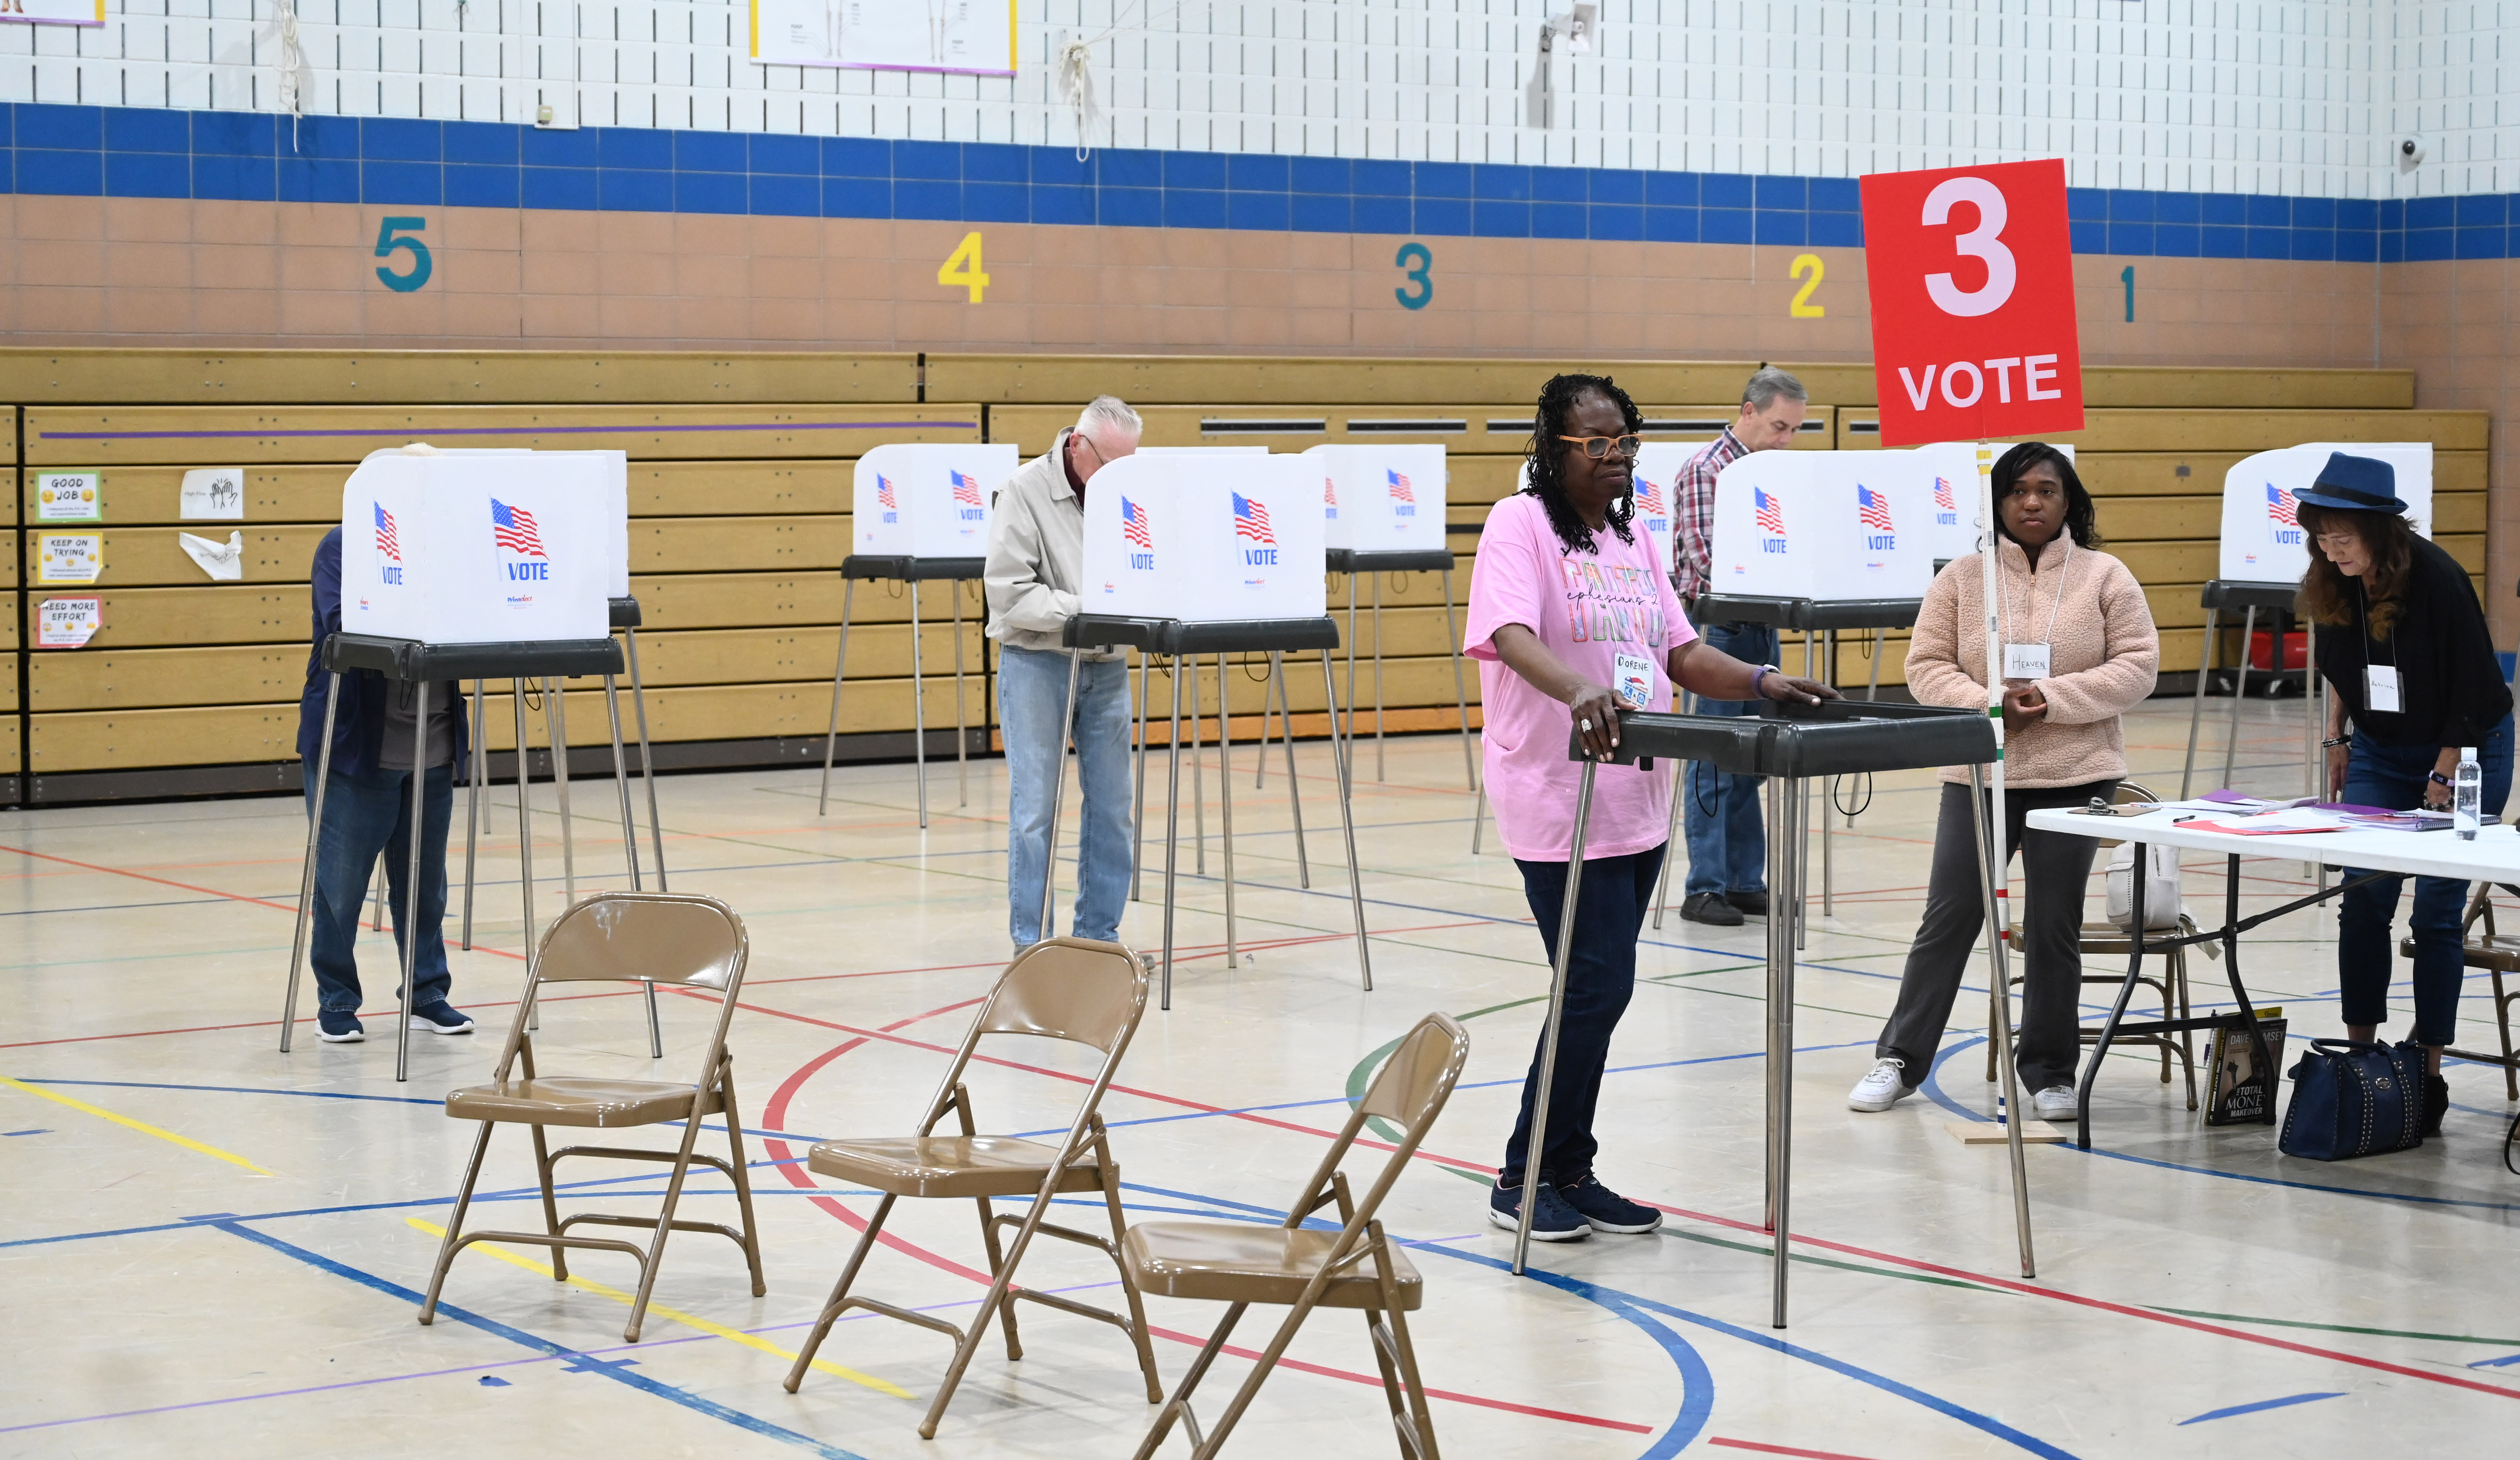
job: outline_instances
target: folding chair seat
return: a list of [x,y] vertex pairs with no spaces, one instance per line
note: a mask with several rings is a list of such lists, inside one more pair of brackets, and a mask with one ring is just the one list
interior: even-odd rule
[[[2446,1055],[2491,1066],[2499,1066],[2505,1073],[2507,1101],[2520,1101],[2520,1055],[2515,1055],[2510,1023],[2510,1006],[2520,999],[2520,989],[2505,991],[2505,975],[2520,974],[2520,935],[2499,935],[2496,928],[2492,894],[2495,885],[2479,883],[2463,921],[2463,967],[2489,972],[2501,1054],[2498,1055],[2449,1048]],[[2401,956],[2411,960],[2415,955],[2415,942],[2409,937],[2401,940]],[[2502,890],[2520,896],[2520,887],[2502,885]]]
[[[754,1297],[766,1294],[726,1035],[746,963],[748,944],[742,925],[731,908],[714,898],[678,894],[604,893],[574,904],[547,930],[527,974],[526,984],[491,1082],[450,1091],[445,1108],[451,1118],[481,1122],[419,1319],[431,1324],[442,1286],[455,1255],[470,1243],[488,1241],[550,1248],[554,1281],[565,1281],[568,1249],[626,1253],[640,1264],[640,1279],[623,1338],[637,1343],[670,1231],[711,1231],[735,1241],[744,1253]],[[543,985],[600,980],[714,992],[720,1005],[695,1079],[675,1081],[538,1073],[530,1030]],[[531,1130],[546,1227],[542,1232],[463,1229],[493,1131],[501,1123],[524,1124]],[[672,1167],[661,1208],[655,1217],[586,1211],[560,1217],[552,1173],[569,1156],[665,1163]],[[738,1199],[742,1228],[676,1218],[687,1176],[696,1163],[727,1175]],[[683,1121],[679,1145],[672,1151],[605,1146],[547,1149],[544,1127],[617,1129]],[[694,1150],[704,1117],[722,1115],[731,1152],[725,1161]],[[568,1234],[577,1224],[652,1229],[648,1245]]]
[[[2177,1034],[2120,1034],[2113,1039],[2113,1053],[2127,1053],[2147,1045],[2160,1051],[2160,1083],[2171,1083],[2174,1056],[2184,1072],[2187,1110],[2198,1108],[2192,1036],[2183,1030]],[[2159,952],[2164,972],[2158,976],[2147,973],[2138,979],[2138,985],[2158,995],[2165,1020],[2189,1018],[2190,1007],[2186,946]],[[2130,932],[2111,922],[2084,922],[2079,944],[2084,959],[2127,959],[2133,955],[2134,941]],[[2112,804],[2154,801],[2154,795],[2139,785],[2122,781],[2112,797]],[[2087,971],[2079,977],[2080,984],[2118,988],[2124,981],[2123,971],[2095,974]],[[2008,943],[2016,966],[2009,981],[2017,989],[2025,983],[2025,972],[2017,967],[2022,931],[2015,925],[2008,927]],[[2199,931],[2193,920],[2182,911],[2174,930],[2154,930],[2159,936],[2186,936]],[[1995,1043],[1987,1041],[1986,1079],[1991,1083],[1997,1078]],[[2083,1026],[2079,1041],[2086,1046],[2095,1045],[2099,1035],[2097,1026]],[[2214,944],[2200,944],[2210,957],[2219,957]],[[2099,844],[2104,849],[2120,844],[2104,838]]]
[[[1280,1226],[1173,1221],[1143,1223],[1131,1228],[1123,1247],[1123,1267],[1138,1290],[1169,1297],[1232,1304],[1136,1452],[1137,1460],[1152,1457],[1178,1418],[1201,1460],[1216,1454],[1314,1307],[1363,1310],[1400,1451],[1409,1460],[1439,1460],[1426,1400],[1404,1314],[1422,1305],[1423,1280],[1401,1249],[1390,1241],[1374,1213],[1443,1110],[1467,1059],[1468,1035],[1455,1020],[1441,1013],[1428,1015],[1395,1048]],[[1191,1397],[1246,1310],[1253,1302],[1289,1308],[1272,1341],[1211,1432],[1202,1434]],[[1395,1147],[1361,1202],[1353,1199],[1341,1163],[1367,1120],[1375,1118],[1400,1127]],[[1314,1210],[1335,1204],[1342,1224],[1333,1231],[1303,1226]]]
[[[1144,962],[1122,945],[1060,936],[1036,943],[1013,959],[975,1017],[915,1136],[819,1142],[807,1154],[809,1171],[883,1193],[785,1384],[794,1393],[820,1346],[840,1314],[855,1306],[943,1333],[958,1341],[949,1368],[919,1429],[929,1439],[994,1316],[1002,1321],[1010,1361],[1023,1357],[1012,1299],[1021,1299],[1114,1325],[1130,1335],[1150,1404],[1162,1398],[1139,1293],[1124,1264],[1120,1268],[1127,1316],[1055,1295],[1011,1286],[1017,1267],[1035,1235],[1052,1236],[1097,1249],[1121,1263],[1120,1177],[1098,1107],[1145,1012],[1150,980]],[[967,1328],[851,1291],[896,1202],[906,1197],[974,1200],[993,1283]],[[970,1094],[961,1080],[982,1036],[1023,1033],[1083,1043],[1103,1057],[1063,1139],[1056,1143],[978,1134]],[[1047,1220],[1055,1194],[1102,1193],[1110,1229],[1109,1239]],[[993,1212],[992,1199],[1030,1199],[1024,1215]],[[959,1119],[960,1135],[930,1134],[950,1111]],[[1000,1230],[1011,1225],[1016,1234],[1002,1252]]]

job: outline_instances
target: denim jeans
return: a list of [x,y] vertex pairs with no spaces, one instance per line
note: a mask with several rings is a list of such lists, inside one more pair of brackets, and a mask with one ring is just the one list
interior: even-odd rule
[[[2461,924],[2469,884],[2461,880],[2417,876],[2408,929],[2415,947],[2412,972],[2414,1021],[2410,1037],[2420,1045],[2443,1046],[2453,1042],[2457,1006],[2464,977]],[[2345,892],[2339,900],[2338,960],[2343,1024],[2374,1027],[2387,1022],[2387,993],[2396,962],[2391,932],[2404,877],[2387,877]],[[2383,746],[2358,730],[2350,748],[2343,802],[2402,809],[2417,807],[2440,749],[2431,746]],[[2482,811],[2498,816],[2507,800],[2512,775],[2513,722],[2507,715],[2478,750],[2483,773]]]
[[[1685,888],[1687,894],[1764,890],[1766,847],[1758,778],[1721,773],[1705,763],[1691,762],[1683,784],[1685,837],[1689,862]],[[1700,626],[1701,635],[1710,647],[1753,665],[1775,662],[1778,643],[1773,626],[1756,623],[1718,623]],[[1750,702],[1700,701],[1696,712],[1712,715],[1737,715],[1752,712]]]
[[[1074,740],[1078,750],[1080,791],[1066,798],[1061,819],[1078,828],[1078,890],[1073,908],[1072,935],[1095,940],[1115,941],[1135,853],[1130,772],[1132,700],[1125,660],[1082,662],[1077,678]],[[1011,935],[1018,949],[1040,940],[1044,879],[1052,852],[1048,844],[1054,779],[1063,772],[1064,745],[1059,722],[1066,701],[1070,661],[1066,653],[1001,646],[1000,689],[1002,729],[1010,770],[1009,891]]]
[[[1550,1122],[1539,1163],[1543,1179],[1561,1187],[1576,1184],[1591,1173],[1598,1144],[1592,1129],[1612,1034],[1633,994],[1639,935],[1667,846],[1623,856],[1585,859],[1557,1054],[1552,1077]],[[1553,966],[1569,863],[1515,860],[1524,880],[1527,899]],[[1540,1071],[1541,1050],[1537,1044],[1498,1181],[1507,1186],[1519,1185],[1526,1163]]]
[[[395,991],[400,996],[400,953],[407,934],[403,925],[409,858],[410,770],[375,768],[359,776],[334,771],[327,785],[317,850],[310,959],[324,1012],[356,1013],[363,998],[354,953],[364,907],[381,853],[386,862],[390,914],[396,941]],[[445,862],[452,802],[452,765],[428,769],[422,794],[421,882],[413,1007],[422,1010],[447,998],[452,981],[441,931],[448,890]],[[303,767],[307,814],[313,815],[314,767]]]

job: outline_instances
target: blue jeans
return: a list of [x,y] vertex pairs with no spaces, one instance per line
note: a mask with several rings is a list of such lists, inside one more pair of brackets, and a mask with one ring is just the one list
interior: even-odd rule
[[[403,923],[409,863],[410,770],[374,768],[359,777],[334,771],[327,786],[317,848],[310,957],[323,1012],[356,1013],[363,998],[353,952],[375,867],[383,853],[397,952],[395,991],[400,996],[400,954],[406,935]],[[448,890],[445,863],[452,800],[452,765],[427,770],[422,795],[421,879],[413,1008],[425,1009],[447,998],[452,981],[441,931]],[[307,814],[313,815],[314,766],[303,767]]]
[[[2414,1021],[2410,1036],[2415,1043],[2441,1047],[2453,1042],[2457,1007],[2464,977],[2461,923],[2469,886],[2466,881],[2418,875],[2408,929],[2415,947],[2412,971]],[[2396,964],[2391,930],[2404,877],[2386,877],[2344,893],[2339,900],[2338,956],[2343,1023],[2349,1026],[2377,1026],[2387,1022],[2387,992]],[[2416,808],[2440,750],[2430,746],[2383,746],[2358,730],[2351,745],[2343,801],[2395,809]],[[2498,816],[2511,789],[2514,722],[2507,715],[2478,750],[2483,772],[2482,812]]]
[[[1764,890],[1766,846],[1758,778],[1721,773],[1708,764],[1691,762],[1683,783],[1685,837],[1689,864],[1684,890],[1688,894]],[[1708,647],[1754,665],[1776,662],[1778,641],[1772,626],[1756,623],[1718,623],[1699,627]],[[1750,702],[1700,701],[1696,712],[1712,715],[1738,715],[1751,712]]]
[[[1585,859],[1556,1061],[1552,1072],[1550,1120],[1539,1163],[1544,1179],[1559,1187],[1579,1184],[1592,1170],[1598,1145],[1592,1130],[1613,1032],[1633,994],[1639,937],[1667,846],[1623,856]],[[1562,914],[1568,863],[1517,860],[1530,907],[1553,966]],[[1498,1181],[1505,1186],[1519,1186],[1527,1158],[1542,1056],[1537,1043]]]
[[[1078,749],[1081,794],[1068,799],[1061,816],[1078,827],[1078,891],[1073,908],[1073,936],[1115,942],[1134,856],[1130,773],[1132,704],[1126,661],[1085,661],[1078,668],[1074,740]],[[1009,889],[1011,935],[1018,949],[1040,940],[1044,883],[1050,857],[1049,834],[1054,779],[1062,773],[1064,748],[1059,721],[1066,702],[1070,658],[1064,653],[1002,647],[1000,685],[1002,730],[1010,771]]]

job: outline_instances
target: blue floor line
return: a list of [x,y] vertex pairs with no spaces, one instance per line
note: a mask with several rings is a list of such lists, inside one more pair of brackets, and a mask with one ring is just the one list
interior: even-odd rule
[[2180,1427],[2316,1401],[2328,1398],[2345,1396],[2345,1392],[2316,1392],[2253,1402],[2210,1411],[2176,1423]]

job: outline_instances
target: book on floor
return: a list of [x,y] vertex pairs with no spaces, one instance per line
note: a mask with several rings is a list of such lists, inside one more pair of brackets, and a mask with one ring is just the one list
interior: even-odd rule
[[2264,1123],[2270,1111],[2281,1066],[2286,1024],[2279,1008],[2255,1010],[2257,1022],[2266,1039],[2271,1062],[2265,1069],[2258,1068],[2255,1048],[2245,1021],[2237,1014],[2227,1017],[2213,1031],[2210,1047],[2209,1076],[2205,1104],[2205,1123],[2210,1126]]

